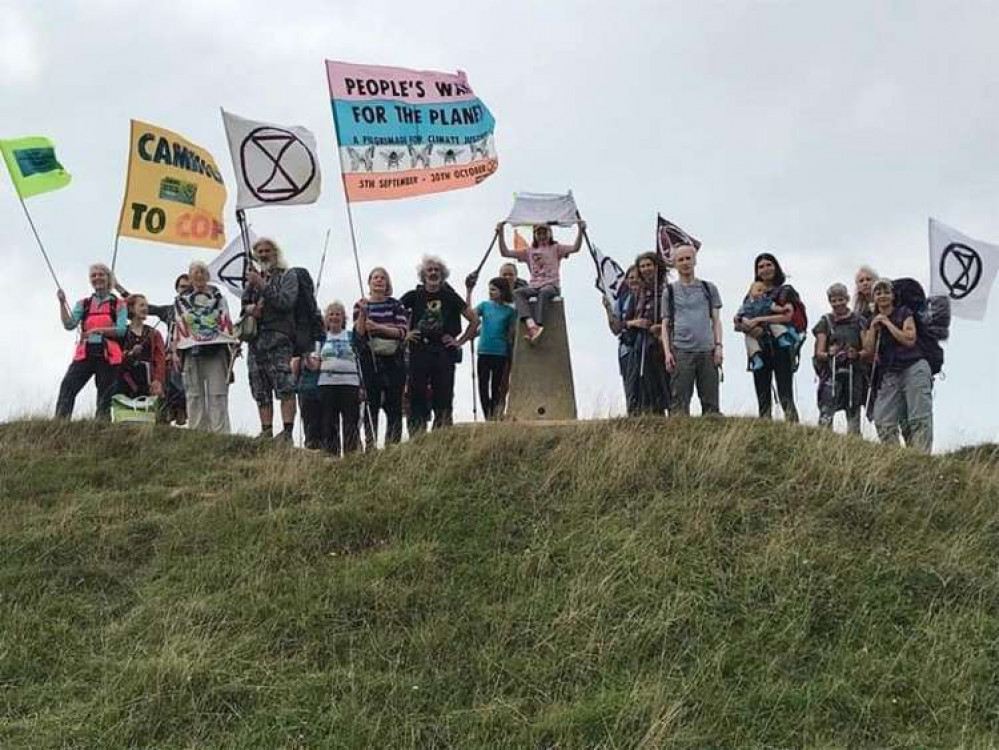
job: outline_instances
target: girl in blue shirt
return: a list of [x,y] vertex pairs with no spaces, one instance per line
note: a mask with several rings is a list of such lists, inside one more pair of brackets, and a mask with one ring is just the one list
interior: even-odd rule
[[481,320],[476,333],[480,338],[477,366],[479,396],[485,418],[489,420],[502,413],[502,389],[505,372],[509,363],[512,337],[516,314],[512,304],[512,294],[508,281],[500,276],[489,281],[489,300],[481,302],[476,309]]

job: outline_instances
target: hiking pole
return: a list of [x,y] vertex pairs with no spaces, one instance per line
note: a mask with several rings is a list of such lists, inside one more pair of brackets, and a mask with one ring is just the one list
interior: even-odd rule
[[865,408],[869,415],[873,410],[873,399],[877,389],[875,387],[877,368],[879,361],[879,356],[881,336],[882,329],[879,328],[876,338],[874,350],[874,357],[871,370],[870,383]]
[[[366,450],[377,448],[377,436],[373,419],[371,413],[369,395],[360,362],[361,353],[356,344],[352,339],[351,344],[351,348],[354,354],[355,366],[361,388],[364,394],[364,414],[367,422],[368,434],[372,436],[373,446],[366,446]],[[374,360],[375,356],[374,352],[371,352],[372,360]]]
[[328,227],[325,237],[322,255],[316,279],[315,292],[317,296],[321,285],[322,277],[325,265],[331,230]]
[[477,381],[476,374],[475,351],[474,339],[469,341],[471,350],[471,364],[472,394],[473,422],[477,422]]
[[848,401],[848,411],[852,411],[853,403],[854,366],[851,362],[848,366],[848,386],[849,390]]

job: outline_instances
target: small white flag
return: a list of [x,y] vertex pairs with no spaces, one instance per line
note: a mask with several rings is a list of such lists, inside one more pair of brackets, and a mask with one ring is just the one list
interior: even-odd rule
[[321,179],[315,136],[306,128],[298,126],[284,126],[248,120],[223,110],[222,115],[237,181],[237,210],[261,206],[307,204],[315,202],[320,195]]
[[578,222],[578,211],[571,191],[564,195],[520,192],[514,195],[514,205],[506,221],[510,224],[516,226],[550,224],[557,224],[561,226],[571,226]]
[[951,301],[951,308],[954,315],[967,319],[982,320],[985,315],[990,291],[999,270],[999,246],[973,239],[930,217],[929,223],[930,275],[930,295],[946,295]]
[[[244,290],[245,276],[249,261],[243,247],[241,235],[237,234],[214,260],[208,266],[210,280],[214,283],[219,284],[236,297],[241,298]],[[248,243],[251,248],[257,239],[251,228],[247,226]]]

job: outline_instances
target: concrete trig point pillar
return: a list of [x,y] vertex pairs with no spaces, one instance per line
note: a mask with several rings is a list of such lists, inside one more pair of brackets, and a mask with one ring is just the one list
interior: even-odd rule
[[537,343],[531,344],[525,340],[526,328],[521,320],[517,324],[510,378],[509,398],[505,418],[517,421],[575,420],[577,416],[573,379],[563,300],[559,297],[554,299],[545,309],[544,331]]

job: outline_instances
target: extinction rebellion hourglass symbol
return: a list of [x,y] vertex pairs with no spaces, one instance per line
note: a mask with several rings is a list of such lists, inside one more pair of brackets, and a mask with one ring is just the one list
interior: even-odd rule
[[948,290],[950,299],[959,300],[971,294],[977,287],[981,279],[983,267],[981,257],[975,249],[960,243],[951,243],[944,250],[940,258],[939,273],[941,279]]
[[[316,165],[308,147],[291,131],[275,127],[260,127],[251,131],[241,143],[240,152],[241,167],[247,186],[253,195],[261,201],[272,203],[289,201],[304,192],[312,182],[316,173]],[[255,157],[252,161],[247,159],[248,151]]]

